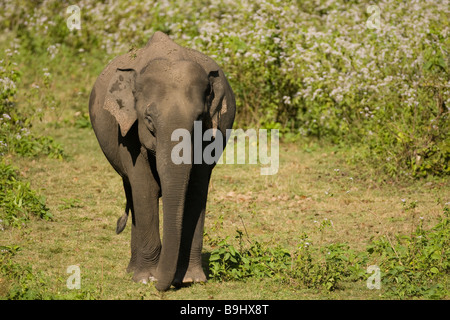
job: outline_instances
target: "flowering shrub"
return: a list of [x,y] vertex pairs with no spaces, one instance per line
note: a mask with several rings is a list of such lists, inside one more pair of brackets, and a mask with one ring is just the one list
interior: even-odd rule
[[0,59],[0,86],[1,90],[0,97],[0,159],[6,152],[14,153],[25,156],[36,156],[42,154],[55,158],[62,158],[64,154],[62,147],[54,141],[52,137],[44,136],[37,136],[30,131],[31,125],[31,118],[23,115],[18,109],[16,103],[16,96],[18,84],[20,81],[20,72],[16,63],[11,58],[12,54],[17,54],[17,50],[6,49],[7,56],[3,59]]
[[362,1],[331,1],[229,0],[207,1],[192,0],[178,1],[171,0],[115,1],[79,0],[76,4],[80,7],[81,29],[70,31],[66,25],[66,4],[56,0],[43,1],[38,6],[28,1],[7,0],[0,15],[2,27],[16,31],[23,47],[34,52],[48,55],[48,59],[56,59],[63,47],[77,51],[104,52],[111,58],[134,47],[142,46],[157,29],[167,33],[177,42],[208,54],[224,67],[237,96],[237,125],[279,128],[283,134],[318,137],[336,143],[355,145],[359,151],[354,160],[363,160],[383,169],[392,176],[404,175],[423,176],[428,174],[445,175],[450,174],[449,119],[450,93],[449,61],[450,31],[448,23],[449,10],[448,1],[439,0],[402,2],[387,0],[377,2],[380,15],[380,28],[370,29],[367,24],[373,13],[367,13],[369,3]]
[[13,153],[24,156],[36,156],[42,154],[57,158],[62,158],[64,154],[61,146],[55,143],[51,137],[43,136],[37,136],[30,131],[31,125],[30,118],[25,116],[17,109],[16,96],[21,75],[17,63],[13,61],[13,56],[18,54],[17,48],[5,50],[6,56],[0,59],[0,170],[0,232],[8,227],[21,227],[33,216],[48,220],[52,218],[44,198],[30,187],[30,183],[23,180],[12,166],[6,163],[4,156],[8,153]]

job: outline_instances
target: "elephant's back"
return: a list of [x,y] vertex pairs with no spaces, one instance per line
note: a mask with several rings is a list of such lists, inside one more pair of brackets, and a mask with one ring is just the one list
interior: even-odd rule
[[187,60],[195,62],[201,66],[207,73],[220,69],[214,60],[199,51],[181,46],[175,42],[168,36],[162,32],[157,31],[149,40],[143,50],[143,55],[147,58],[147,62],[155,59],[178,60]]

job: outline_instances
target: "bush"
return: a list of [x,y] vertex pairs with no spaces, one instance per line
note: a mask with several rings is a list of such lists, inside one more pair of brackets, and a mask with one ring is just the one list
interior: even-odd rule
[[31,216],[35,216],[49,221],[52,217],[47,206],[46,205],[45,198],[30,188],[30,183],[21,181],[15,169],[1,160],[0,163],[0,231],[7,227],[20,227],[30,220]]
[[292,255],[294,261],[288,276],[289,281],[294,283],[298,287],[302,287],[324,289],[327,291],[333,291],[337,289],[342,281],[357,280],[361,279],[364,272],[361,256],[350,250],[348,245],[344,243],[337,243],[319,247],[313,246],[306,233],[300,241],[296,251],[294,251]]
[[371,245],[368,246],[367,250],[372,259],[376,259],[382,273],[382,284],[387,287],[388,294],[402,298],[415,296],[429,298],[441,298],[448,295],[448,276],[450,272],[450,208],[445,206],[443,215],[435,226],[429,230],[423,230],[423,218],[421,218],[416,230],[409,235],[401,235],[396,237],[394,243],[386,236],[378,240],[373,241]]
[[[290,252],[282,247],[270,248],[258,242],[250,242],[250,247],[238,250],[225,239],[221,240],[218,244],[218,248],[212,250],[209,260],[209,275],[211,279],[217,281],[236,280],[240,281],[250,278],[274,278],[288,282],[295,287],[315,288],[330,291],[337,289],[340,282],[352,278],[361,279],[361,266],[357,263],[353,265],[359,257],[344,244],[333,244],[322,247],[316,247],[311,244],[306,234],[301,239],[297,250]],[[238,237],[243,236],[238,230]]]
[[37,136],[30,131],[32,118],[24,116],[17,108],[16,99],[17,88],[20,81],[20,73],[16,64],[10,58],[18,53],[7,49],[5,58],[0,60],[0,84],[1,88],[0,99],[0,221],[0,229],[7,227],[19,227],[25,224],[33,216],[45,219],[50,219],[51,215],[45,203],[45,198],[41,196],[35,191],[31,189],[29,182],[22,181],[14,168],[5,162],[4,155],[9,154],[14,154],[22,156],[32,156],[45,155],[56,158],[63,158],[64,152],[61,146],[54,142],[53,138],[45,136]]
[[0,60],[0,83],[3,87],[0,96],[0,157],[7,153],[16,154],[22,156],[31,156],[46,155],[50,157],[62,159],[65,155],[62,147],[54,141],[52,137],[35,135],[31,130],[33,118],[26,116],[19,111],[17,107],[16,100],[17,87],[20,82],[20,72],[15,62],[11,61],[10,57],[18,53],[11,50],[7,50],[7,55],[4,59]]
[[257,242],[252,243],[249,249],[242,248],[242,232],[237,231],[240,244],[240,250],[238,250],[232,245],[228,243],[228,238],[220,240],[217,244],[217,248],[211,252],[209,260],[209,275],[212,280],[241,280],[253,277],[261,278],[268,277],[272,277],[280,273],[282,269],[288,268],[290,261],[290,255],[288,251],[281,248],[268,248]]

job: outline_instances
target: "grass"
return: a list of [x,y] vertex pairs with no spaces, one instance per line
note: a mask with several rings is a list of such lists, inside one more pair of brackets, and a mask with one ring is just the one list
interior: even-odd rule
[[[60,298],[135,299],[380,299],[384,290],[367,290],[365,281],[344,283],[332,293],[323,290],[302,288],[272,279],[250,279],[245,282],[210,282],[164,293],[158,293],[153,285],[134,284],[125,270],[130,256],[130,229],[129,225],[120,236],[114,233],[117,218],[122,214],[125,202],[120,178],[108,164],[99,147],[92,130],[66,125],[46,129],[62,145],[69,156],[69,160],[59,160],[42,157],[33,160],[11,156],[10,161],[19,168],[20,174],[47,198],[47,205],[54,218],[50,221],[34,219],[23,229],[8,228],[1,233],[0,246],[17,246],[21,248],[11,260],[19,266],[31,266],[34,273],[45,282],[44,288],[33,287],[29,290],[44,290],[48,296]],[[301,234],[306,232],[314,244],[323,245],[345,241],[352,249],[363,250],[371,238],[385,235],[408,234],[416,228],[420,217],[424,217],[424,227],[433,226],[448,199],[449,181],[444,179],[432,179],[408,182],[378,181],[376,176],[362,167],[348,164],[349,152],[314,142],[299,141],[295,143],[282,143],[280,147],[280,166],[278,174],[271,176],[260,176],[258,165],[220,165],[214,171],[210,191],[205,228],[205,256],[214,249],[214,239],[229,237],[232,244],[238,229],[249,239],[273,247],[279,245],[289,250],[297,248]],[[81,272],[81,290],[70,290],[66,288],[67,268],[72,265],[79,265]],[[11,291],[18,283],[9,279],[0,279],[0,298]],[[331,227],[319,232],[319,226],[326,219],[331,220]]]

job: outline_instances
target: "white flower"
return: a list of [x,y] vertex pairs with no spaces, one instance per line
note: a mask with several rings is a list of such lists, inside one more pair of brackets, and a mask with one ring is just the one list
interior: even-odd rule
[[4,91],[9,90],[14,90],[16,89],[16,85],[14,81],[13,81],[8,77],[3,77],[5,78],[0,78],[0,82],[2,85]]
[[50,45],[47,49],[47,51],[50,56],[50,60],[54,59],[58,52],[59,52],[59,48],[60,44],[56,43],[58,44],[52,45]]

